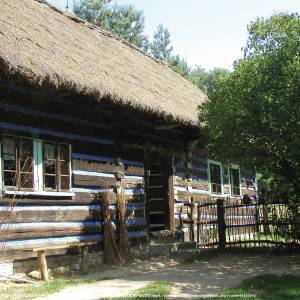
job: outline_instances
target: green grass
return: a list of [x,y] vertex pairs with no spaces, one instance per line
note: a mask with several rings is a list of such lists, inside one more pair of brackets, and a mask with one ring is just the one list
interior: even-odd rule
[[162,300],[167,299],[167,298],[170,293],[172,287],[172,283],[165,281],[156,281],[149,284],[149,285],[144,288],[140,289],[131,296],[129,297],[122,297],[117,299],[122,300],[138,300],[136,299],[142,300],[140,299],[147,300],[154,300],[154,299],[158,300]]
[[44,296],[57,292],[67,287],[87,283],[91,283],[106,279],[78,277],[70,277],[68,278],[61,278],[53,279],[49,282],[37,281],[33,284],[28,284],[4,283],[0,283],[0,294],[1,300],[21,300],[33,299],[37,297]]
[[209,299],[238,299],[273,300],[300,300],[300,276],[290,275],[284,275],[280,276],[274,275],[260,275],[243,281],[238,287],[234,288],[227,289],[218,297]]

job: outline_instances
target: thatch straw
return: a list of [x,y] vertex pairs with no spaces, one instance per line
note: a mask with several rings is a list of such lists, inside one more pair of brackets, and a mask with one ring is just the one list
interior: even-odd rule
[[116,103],[123,105],[128,105],[137,109],[162,116],[171,121],[177,121],[184,124],[190,124],[198,126],[197,108],[206,98],[203,92],[161,62],[157,61],[128,43],[112,34],[75,17],[63,13],[41,0],[1,0],[0,7],[0,71],[4,72],[9,78],[13,76],[31,83],[43,86],[51,86],[61,90],[65,90],[89,96],[99,102],[104,96]]

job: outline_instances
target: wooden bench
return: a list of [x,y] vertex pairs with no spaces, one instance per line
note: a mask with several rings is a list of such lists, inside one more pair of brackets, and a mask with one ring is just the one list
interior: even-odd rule
[[81,248],[81,255],[80,270],[83,274],[88,272],[88,247],[93,244],[96,244],[92,242],[88,243],[84,243],[68,244],[52,246],[48,246],[44,247],[36,248],[29,250],[32,251],[37,252],[38,260],[38,265],[41,276],[42,281],[49,281],[49,277],[47,265],[46,255],[46,251],[49,250],[64,249],[76,247]]

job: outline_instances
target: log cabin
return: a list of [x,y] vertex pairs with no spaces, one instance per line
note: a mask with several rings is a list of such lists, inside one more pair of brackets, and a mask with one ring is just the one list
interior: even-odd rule
[[[6,250],[0,259],[7,261],[26,258],[35,255],[30,249],[76,243],[102,242],[103,234],[101,215],[101,205],[96,197],[106,188],[117,198],[116,182],[121,182],[127,201],[127,226],[130,239],[147,238],[151,232],[166,230],[174,233],[179,225],[178,219],[184,203],[193,200],[203,202],[222,197],[241,197],[246,194],[256,196],[256,184],[253,174],[245,172],[237,165],[224,166],[219,162],[208,159],[197,143],[200,127],[197,116],[197,107],[207,99],[203,92],[169,68],[166,64],[155,59],[113,34],[66,13],[61,12],[42,0],[2,0],[0,4],[0,151],[1,155],[0,168],[1,209],[5,211],[6,204],[14,202],[9,218],[9,225],[1,234],[0,238]],[[113,198],[110,208],[113,216],[115,209]]]

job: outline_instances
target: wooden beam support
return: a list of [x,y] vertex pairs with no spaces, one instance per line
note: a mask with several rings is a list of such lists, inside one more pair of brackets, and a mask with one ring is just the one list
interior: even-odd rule
[[37,252],[38,256],[38,263],[41,276],[41,279],[44,281],[49,281],[49,278],[47,266],[46,255],[45,250],[40,250]]
[[167,207],[168,217],[166,226],[172,233],[173,235],[175,232],[175,222],[174,195],[174,185],[173,166],[173,157],[171,160],[171,164],[169,169],[167,185]]

